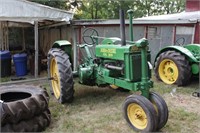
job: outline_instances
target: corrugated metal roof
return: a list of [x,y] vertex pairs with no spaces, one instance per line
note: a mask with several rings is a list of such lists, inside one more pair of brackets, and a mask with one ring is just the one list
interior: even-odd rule
[[163,15],[153,16],[146,17],[134,19],[134,23],[142,23],[149,24],[153,23],[166,24],[171,24],[175,23],[173,24],[182,23],[180,24],[185,23],[197,23],[195,22],[200,21],[200,11],[196,11],[192,12],[184,12],[172,14]]
[[[113,25],[118,24],[116,25],[120,24],[120,20],[118,19],[110,19],[104,20],[106,19],[102,20],[104,19],[99,19],[91,20],[93,19],[89,20],[90,19],[86,20],[73,20],[73,25]],[[125,20],[125,24],[129,24],[129,20]]]
[[50,20],[55,21],[68,21],[72,19],[73,17],[73,13],[67,11],[54,8],[31,2],[24,0],[0,0],[0,21],[8,21],[21,22],[25,22],[33,24],[35,20],[36,21]]
[[[197,21],[200,21],[200,11],[195,11],[193,12],[186,12],[171,14],[164,15],[152,16],[140,18],[133,19],[133,24],[190,24],[197,23]],[[120,20],[118,19],[111,19],[107,20],[77,20],[73,21],[74,25],[109,25],[120,24]],[[127,18],[125,21],[125,24],[129,24],[129,20]]]

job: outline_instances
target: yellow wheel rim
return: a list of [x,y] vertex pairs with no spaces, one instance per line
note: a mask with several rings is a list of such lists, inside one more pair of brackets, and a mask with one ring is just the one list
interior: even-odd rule
[[113,84],[109,86],[113,89],[118,89],[119,87],[115,85],[114,86]]
[[59,99],[60,95],[60,78],[58,68],[57,63],[55,59],[56,58],[52,58],[51,60],[50,69],[50,74],[52,78],[53,76],[53,80],[51,80],[53,91],[56,98]]
[[159,68],[159,75],[162,81],[166,83],[167,84],[172,84],[176,82],[178,78],[178,70],[177,66],[172,60],[168,59],[165,59],[160,63]]
[[142,107],[135,103],[133,103],[129,105],[127,109],[128,117],[132,125],[139,129],[141,129],[141,130],[146,128],[148,123],[147,116],[145,112],[142,108]]

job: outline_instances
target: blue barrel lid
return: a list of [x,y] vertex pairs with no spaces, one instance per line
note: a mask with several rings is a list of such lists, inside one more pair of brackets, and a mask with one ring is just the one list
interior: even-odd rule
[[15,54],[13,55],[13,59],[19,59],[24,58],[22,59],[27,58],[27,54],[25,53],[21,53],[19,54]]
[[25,53],[17,53],[19,54],[15,54],[14,53],[13,58],[20,58],[27,57],[27,54]]
[[0,50],[0,59],[7,59],[11,58],[11,56],[10,51],[6,50]]

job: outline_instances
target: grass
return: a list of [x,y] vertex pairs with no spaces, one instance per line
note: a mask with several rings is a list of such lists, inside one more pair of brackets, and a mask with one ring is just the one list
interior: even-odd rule
[[[122,105],[126,97],[130,95],[135,92],[121,92],[113,90],[108,87],[92,87],[78,84],[76,79],[75,86],[75,97],[74,101],[70,104],[59,104],[55,98],[55,97],[51,95],[49,106],[52,116],[52,120],[50,125],[45,132],[54,132],[77,133],[103,133],[107,132],[112,133],[129,133],[134,132],[128,125],[123,117],[122,112]],[[166,85],[161,82],[157,82],[154,78],[154,88],[151,90],[156,92],[161,95],[165,100],[168,105],[169,111],[169,118],[167,123],[161,131],[166,132],[187,132],[194,133],[199,131],[200,127],[200,110],[199,112],[200,99],[191,96],[192,92],[196,91],[198,88],[198,81],[192,82],[189,86],[185,87],[178,87],[175,85]],[[45,84],[45,87],[49,90],[49,86]]]
[[0,78],[0,84],[2,82],[6,82],[10,81],[10,77],[3,77],[5,78]]
[[[52,120],[50,126],[43,132],[54,132],[77,133],[123,133],[135,133],[129,126],[123,117],[122,110],[122,105],[125,98],[133,93],[138,93],[136,92],[122,92],[111,89],[108,87],[98,87],[94,86],[92,87],[84,85],[80,85],[77,79],[75,79],[75,98],[73,102],[69,104],[59,104],[54,96],[50,95],[50,101],[49,106],[51,113]],[[200,98],[191,97],[194,91],[198,91],[199,85],[198,81],[192,81],[191,84],[185,87],[179,87],[175,85],[167,85],[163,83],[158,81],[153,77],[154,86],[151,90],[161,95],[165,100],[168,106],[169,112],[169,118],[167,123],[161,130],[161,132],[175,132],[188,133],[186,132],[194,133],[199,132],[200,126],[200,112],[199,108],[200,102]],[[50,94],[50,87],[48,83],[43,81],[36,83],[32,83],[34,86],[39,84],[43,87],[47,88],[48,93]],[[5,82],[9,80],[8,78],[1,78],[1,82]]]

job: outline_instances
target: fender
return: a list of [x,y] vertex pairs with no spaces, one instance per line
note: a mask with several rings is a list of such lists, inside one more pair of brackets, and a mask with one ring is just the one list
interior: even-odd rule
[[52,48],[59,48],[63,50],[63,52],[64,50],[66,54],[67,53],[69,57],[70,62],[72,63],[72,46],[70,42],[66,40],[57,40],[59,41],[55,41],[53,44]]
[[190,45],[188,45],[184,47],[178,46],[168,46],[164,48],[160,51],[159,52],[156,56],[155,60],[154,61],[154,65],[155,67],[155,63],[158,56],[162,53],[166,51],[172,50],[177,51],[181,53],[187,57],[190,62],[194,62],[198,63],[199,61],[197,59],[189,49],[186,48]]

